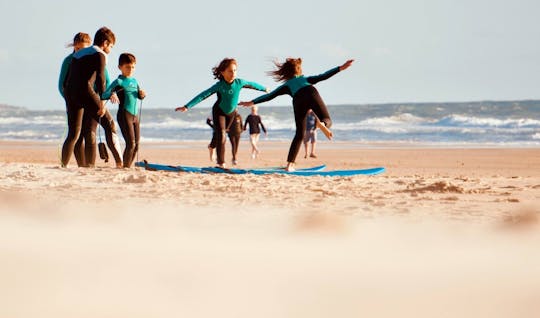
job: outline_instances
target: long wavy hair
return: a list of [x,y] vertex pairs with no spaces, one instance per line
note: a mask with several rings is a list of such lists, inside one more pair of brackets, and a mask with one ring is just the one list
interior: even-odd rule
[[233,64],[237,65],[237,61],[233,58],[224,58],[219,64],[219,65],[212,68],[212,72],[214,76],[215,79],[223,80],[223,77],[221,73],[225,70],[232,64]]
[[274,80],[278,82],[281,81],[286,81],[297,76],[302,74],[302,68],[301,66],[302,62],[302,58],[287,58],[285,62],[281,63],[277,61],[273,61],[274,65],[275,65],[276,69],[267,72],[268,75],[274,78]]

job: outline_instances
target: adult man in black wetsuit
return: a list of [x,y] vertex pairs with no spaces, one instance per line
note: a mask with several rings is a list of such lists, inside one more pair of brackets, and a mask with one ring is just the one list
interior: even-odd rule
[[[94,45],[90,47],[80,50],[74,54],[66,81],[65,94],[67,104],[68,126],[68,134],[62,149],[62,166],[67,167],[76,142],[84,127],[83,135],[85,139],[85,154],[86,162],[89,167],[93,167],[95,163],[96,151],[96,130],[99,119],[105,112],[105,102],[101,100],[101,95],[105,91],[106,80],[105,69],[107,57],[115,43],[115,35],[110,29],[103,27],[96,32],[94,39]],[[101,124],[111,125],[111,122]],[[83,125],[83,116],[86,122]]]

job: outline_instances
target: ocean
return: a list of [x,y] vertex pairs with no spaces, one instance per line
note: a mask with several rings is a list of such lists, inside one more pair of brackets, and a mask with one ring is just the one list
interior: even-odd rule
[[[328,105],[333,122],[334,140],[343,142],[425,144],[435,146],[465,146],[535,147],[540,145],[540,100],[528,100],[524,101],[493,101],[438,103],[408,103],[345,105]],[[206,124],[206,119],[210,114],[210,107],[196,107],[185,113],[176,112],[172,109],[162,109],[143,106],[141,117],[141,141],[149,143],[210,140],[212,130]],[[62,142],[66,132],[66,115],[64,110],[31,110],[21,107],[0,105],[0,140]],[[262,104],[259,108],[263,123],[268,130],[267,140],[290,141],[295,132],[292,106],[266,106]],[[249,109],[240,107],[239,111],[244,119],[249,113]],[[111,110],[116,119],[116,107],[112,105]],[[248,139],[248,134],[243,134],[243,139]],[[321,133],[319,140],[324,140]]]

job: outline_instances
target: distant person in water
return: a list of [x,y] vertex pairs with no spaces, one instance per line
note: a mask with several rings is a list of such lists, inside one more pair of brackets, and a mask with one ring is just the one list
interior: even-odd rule
[[244,106],[250,106],[270,100],[280,95],[289,94],[293,99],[293,105],[296,128],[296,132],[290,147],[287,162],[287,171],[295,171],[294,165],[295,160],[302,143],[305,131],[305,120],[308,110],[312,109],[315,114],[322,123],[321,130],[325,131],[328,137],[331,138],[333,134],[328,130],[331,126],[332,122],[326,106],[317,90],[313,85],[323,80],[327,79],[341,71],[350,67],[354,60],[348,60],[342,65],[334,68],[322,74],[314,76],[304,76],[302,69],[302,60],[299,58],[287,58],[284,63],[274,62],[276,69],[268,72],[276,81],[283,81],[284,83],[273,91],[269,93],[256,98],[248,102],[240,102],[239,105]]
[[252,147],[251,154],[252,159],[256,158],[260,152],[258,146],[258,144],[261,128],[264,132],[265,136],[267,136],[267,131],[265,127],[262,122],[260,115],[258,115],[257,111],[259,106],[253,105],[251,108],[251,114],[247,116],[244,126],[245,131],[249,125],[250,142]]
[[140,133],[140,125],[139,116],[140,110],[138,106],[137,100],[146,98],[146,94],[144,90],[140,89],[138,82],[133,76],[136,64],[136,57],[130,53],[122,53],[119,58],[119,62],[118,67],[121,71],[121,75],[111,83],[101,98],[106,99],[110,98],[113,94],[118,96],[119,104],[119,108],[117,114],[117,120],[121,130],[126,146],[123,155],[123,168],[130,168],[135,157],[139,149]]
[[241,88],[249,88],[267,92],[267,88],[260,84],[236,78],[237,66],[236,60],[231,58],[224,58],[212,71],[214,78],[219,80],[213,85],[193,98],[193,99],[183,106],[177,107],[175,111],[185,112],[213,94],[216,93],[218,98],[212,109],[213,118],[213,122],[217,140],[217,163],[219,167],[225,168],[225,153],[226,129],[231,121],[234,120],[238,104],[239,95]]
[[[79,32],[74,37],[72,43],[68,44],[68,47],[73,47],[73,51],[69,55],[64,58],[61,68],[59,77],[58,86],[59,91],[62,97],[65,99],[65,95],[64,93],[65,87],[65,83],[69,69],[73,56],[73,54],[81,49],[91,46],[91,37],[87,33]],[[77,163],[79,167],[85,167],[86,165],[84,155],[84,140],[81,134],[74,145],[74,153]],[[67,109],[67,99],[66,101],[66,111]]]
[[238,150],[242,132],[243,132],[242,117],[237,111],[235,117],[230,123],[227,132],[231,144],[232,158],[232,165],[238,165],[237,156]]
[[317,139],[316,124],[316,119],[314,114],[312,110],[310,109],[307,114],[306,119],[306,129],[303,140],[305,149],[305,153],[304,158],[308,158],[308,144],[311,143],[311,150],[309,155],[312,159],[317,157],[315,153],[315,147]]

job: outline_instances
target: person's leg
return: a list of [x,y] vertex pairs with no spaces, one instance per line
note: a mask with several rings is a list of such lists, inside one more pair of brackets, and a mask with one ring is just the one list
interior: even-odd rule
[[305,118],[309,108],[307,103],[303,102],[303,99],[295,99],[293,102],[296,130],[295,135],[291,143],[287,159],[288,167],[292,165],[295,161],[297,155],[301,146],[304,136],[306,124]]
[[217,157],[217,164],[221,167],[225,162],[224,158],[225,152],[226,132],[225,129],[227,125],[226,115],[217,107],[213,107],[213,116],[214,128],[216,136],[217,143],[216,147]]
[[113,117],[108,109],[101,118],[100,123],[103,128],[104,128],[106,140],[107,145],[111,152],[115,160],[117,167],[122,167],[122,159],[120,154],[121,152],[119,140],[117,130],[114,121]]
[[85,146],[85,158],[87,167],[94,167],[96,158],[96,132],[98,123],[95,119],[90,116],[84,116],[83,131]]
[[84,154],[84,138],[82,134],[80,134],[78,139],[74,147],[74,154],[79,168],[80,167],[86,167],[86,162]]
[[231,138],[232,154],[233,160],[233,164],[236,165],[237,163],[237,154],[239,146],[240,139],[240,135],[232,135]]
[[62,149],[62,153],[61,166],[66,167],[70,161],[71,155],[74,151],[76,142],[79,138],[81,133],[84,111],[82,107],[77,105],[76,101],[69,100],[67,108],[68,128],[68,133],[64,142]]
[[[136,158],[140,148],[140,125],[139,118],[136,116],[135,115],[133,126],[134,133],[135,139],[135,146],[134,151],[132,156],[131,161],[127,167],[131,167],[132,164],[135,159]],[[125,162],[124,165],[125,167]]]
[[208,146],[210,158],[210,161],[215,162],[216,160],[216,155],[217,139],[217,135],[215,132],[215,130],[213,130],[212,134],[212,138],[209,145]]
[[117,120],[120,127],[121,132],[125,142],[125,149],[123,153],[123,167],[128,167],[134,152],[135,146],[135,133],[133,128],[133,124],[132,115],[123,109],[119,109],[117,116]]
[[311,88],[309,91],[309,95],[311,98],[310,104],[313,111],[321,122],[325,124],[326,128],[331,128],[332,124],[332,120],[331,119],[327,108],[324,102],[315,87],[309,86]]

